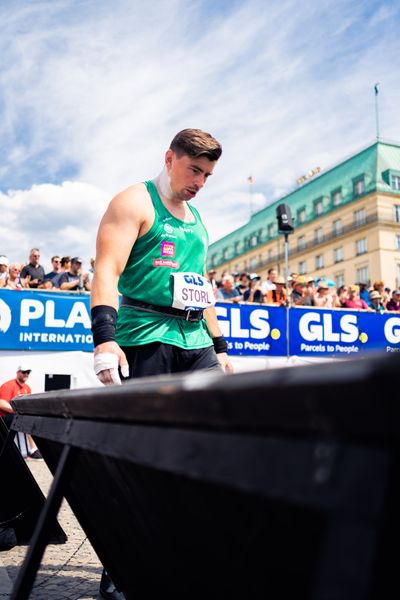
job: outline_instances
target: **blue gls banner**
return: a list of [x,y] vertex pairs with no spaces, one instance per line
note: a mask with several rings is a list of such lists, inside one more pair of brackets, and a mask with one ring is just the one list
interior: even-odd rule
[[286,340],[286,309],[282,307],[255,305],[242,305],[223,303],[217,303],[215,308],[221,330],[228,343],[228,351],[230,355],[265,356],[283,356],[287,355]]
[[[379,314],[342,310],[327,310],[311,308],[293,308],[288,311],[281,307],[257,305],[242,305],[220,302],[215,307],[222,332],[227,339],[230,354],[249,356],[285,356],[287,352],[286,336],[287,314],[289,318],[290,355],[309,356],[346,356],[371,351],[400,352],[400,314],[392,313]],[[0,294],[0,349],[25,350],[46,350],[65,351],[70,350],[93,351],[90,312],[90,299],[88,295],[8,290],[1,289]]]
[[31,292],[8,290],[2,290],[0,297],[0,349],[37,350],[49,350],[66,351],[70,350],[93,351],[93,339],[91,331],[90,306],[89,296],[58,293]]
[[400,314],[392,313],[386,313],[382,314],[356,311],[338,310],[326,310],[307,308],[294,308],[289,311],[290,355],[327,356],[335,356],[356,355],[371,351],[400,352]]

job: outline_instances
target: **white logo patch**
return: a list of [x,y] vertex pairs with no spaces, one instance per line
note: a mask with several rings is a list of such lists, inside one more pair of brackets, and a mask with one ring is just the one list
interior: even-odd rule
[[164,226],[164,230],[169,234],[173,232],[173,227],[167,223],[165,223]]
[[0,331],[4,333],[8,330],[11,324],[11,311],[9,307],[4,301],[0,299]]

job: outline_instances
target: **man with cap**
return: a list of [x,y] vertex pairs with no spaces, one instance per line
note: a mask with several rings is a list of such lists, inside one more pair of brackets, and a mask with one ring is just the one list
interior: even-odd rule
[[81,271],[82,263],[83,262],[81,258],[76,256],[71,259],[71,263],[70,270],[62,274],[59,280],[59,286],[60,290],[69,291],[87,290],[88,292],[91,288],[91,285],[88,280],[88,274],[86,273],[82,275]]
[[[10,403],[13,399],[19,396],[31,394],[31,389],[27,382],[32,369],[28,363],[22,363],[18,366],[15,378],[4,383],[0,386],[0,416],[9,428],[12,420],[13,410]],[[26,435],[29,447],[29,458],[41,459],[42,457],[34,441],[30,435]]]
[[317,286],[317,291],[314,295],[314,305],[318,307],[327,308],[336,308],[341,307],[340,302],[336,293],[330,291],[329,286],[325,281],[319,279]]
[[384,307],[382,301],[382,297],[379,292],[380,291],[374,290],[370,292],[370,300],[372,305],[372,309],[373,311],[378,313],[383,314],[384,310]]
[[400,291],[399,289],[395,289],[392,293],[392,298],[387,302],[386,309],[388,311],[393,311],[400,312]]
[[279,275],[274,280],[275,289],[270,289],[264,296],[264,302],[267,304],[279,306],[287,306],[287,295],[285,287],[285,280],[283,276]]
[[9,260],[6,256],[2,255],[0,257],[0,287],[4,287],[6,286],[9,272],[8,273],[9,265]]
[[293,288],[291,295],[291,305],[294,306],[300,305],[303,306],[314,306],[314,299],[308,287],[306,278],[302,275],[298,275],[294,281]]

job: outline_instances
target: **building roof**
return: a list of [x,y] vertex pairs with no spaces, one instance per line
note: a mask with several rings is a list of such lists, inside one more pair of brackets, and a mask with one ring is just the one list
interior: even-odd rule
[[[299,211],[304,211],[302,225],[316,219],[316,204],[320,203],[319,209],[323,212],[318,216],[323,216],[335,209],[333,202],[333,195],[336,191],[341,193],[340,207],[374,191],[387,192],[393,192],[389,175],[390,171],[400,175],[400,145],[390,142],[376,141],[359,152],[325,171],[289,193],[252,215],[249,221],[230,233],[210,245],[208,257],[209,263],[215,266],[227,261],[260,244],[264,244],[278,235],[277,228],[276,207],[283,202],[289,205],[295,221],[295,226],[299,226]],[[354,185],[358,180],[363,180],[364,186],[362,194],[355,194]]]

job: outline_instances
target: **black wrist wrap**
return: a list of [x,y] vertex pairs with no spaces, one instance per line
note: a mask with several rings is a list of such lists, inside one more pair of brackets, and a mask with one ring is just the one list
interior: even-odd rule
[[102,343],[115,340],[115,335],[117,315],[117,311],[113,307],[105,305],[94,306],[91,310],[92,324],[91,328],[93,335],[93,342],[95,347]]
[[224,337],[223,336],[213,337],[212,340],[214,345],[214,349],[217,354],[222,353],[227,353],[228,349],[228,345]]

